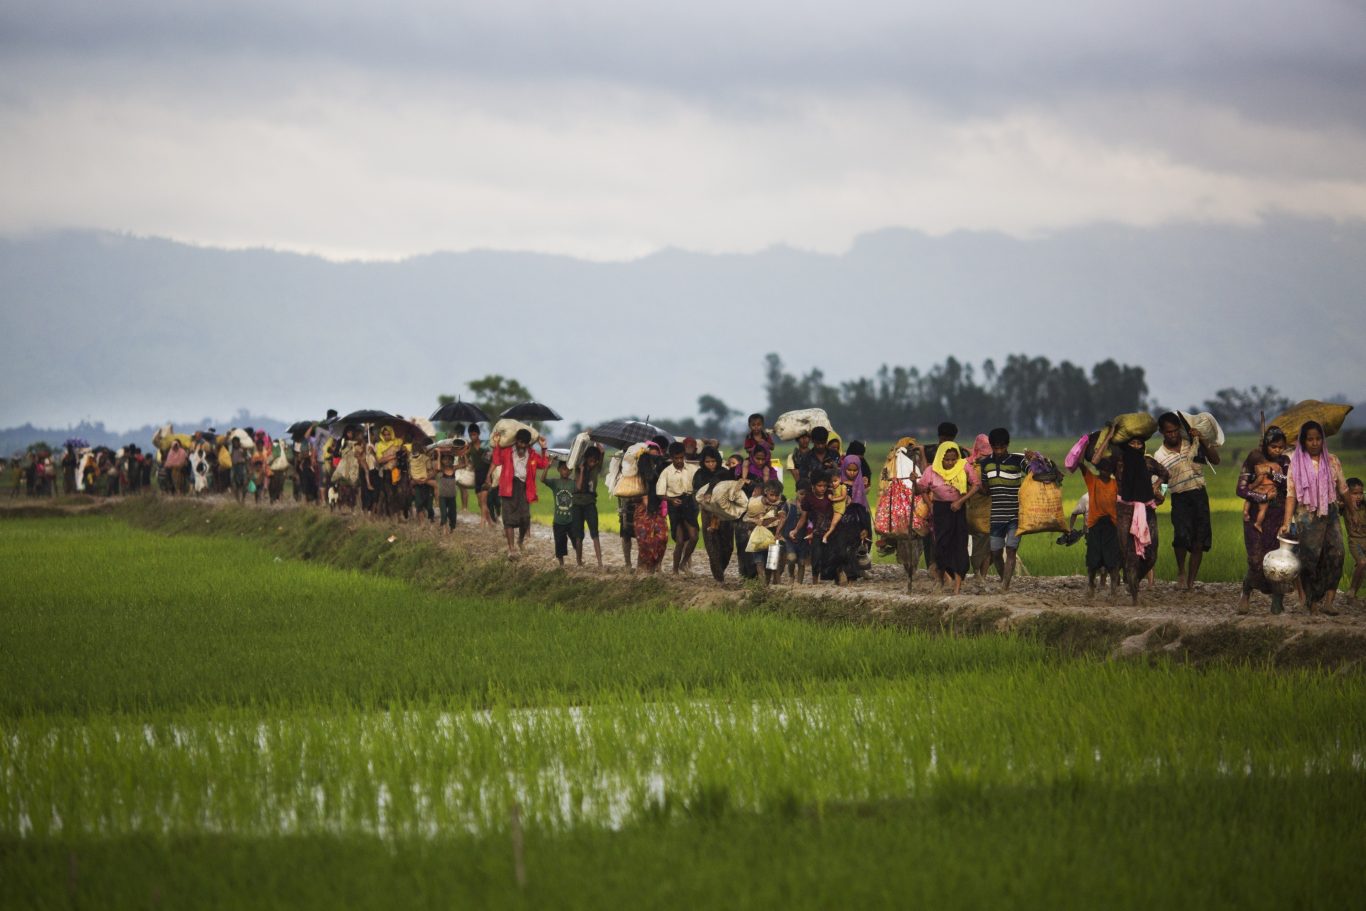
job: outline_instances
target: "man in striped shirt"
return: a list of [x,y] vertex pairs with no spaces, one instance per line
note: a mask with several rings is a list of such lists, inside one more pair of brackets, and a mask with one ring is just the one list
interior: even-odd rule
[[1020,539],[1018,532],[1019,490],[1026,474],[1026,454],[1009,453],[1010,435],[1006,428],[999,427],[989,431],[988,438],[992,451],[991,455],[980,458],[977,465],[983,488],[991,497],[990,518],[990,539],[991,561],[1002,581],[1002,590],[1008,590],[1015,570]]
[[1204,553],[1212,548],[1212,526],[1206,482],[1199,459],[1216,466],[1220,461],[1219,449],[1202,439],[1198,429],[1188,426],[1176,413],[1167,412],[1157,420],[1164,441],[1153,456],[1170,473],[1169,486],[1174,554],[1177,566],[1177,587],[1188,591],[1192,590],[1197,577]]

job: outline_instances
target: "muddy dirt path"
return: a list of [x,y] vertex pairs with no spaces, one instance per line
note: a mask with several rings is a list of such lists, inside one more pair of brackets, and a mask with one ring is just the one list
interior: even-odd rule
[[[896,564],[876,564],[865,578],[845,586],[779,583],[783,590],[799,597],[885,603],[890,610],[902,606],[932,607],[940,612],[1002,610],[1009,615],[1004,625],[1048,612],[1069,613],[1112,620],[1135,628],[1174,624],[1186,630],[1225,624],[1243,627],[1274,627],[1289,631],[1366,635],[1366,601],[1340,592],[1335,602],[1339,615],[1308,614],[1293,595],[1287,597],[1287,613],[1271,616],[1268,597],[1254,593],[1250,615],[1235,613],[1241,590],[1237,583],[1197,583],[1193,592],[1179,591],[1173,582],[1160,580],[1153,586],[1144,585],[1138,606],[1131,605],[1124,590],[1114,601],[1104,591],[1091,601],[1084,576],[1018,577],[1009,592],[1002,591],[995,575],[983,580],[969,577],[957,597],[941,590],[923,569],[918,572],[912,593],[907,595],[905,572]],[[362,515],[340,516],[355,526],[388,526],[398,539],[421,539],[464,550],[483,560],[509,560],[502,527],[481,527],[478,514],[460,512],[456,532],[447,535],[425,519],[391,521]],[[746,589],[733,558],[723,584],[712,579],[704,552],[695,554],[690,572],[672,573],[672,543],[659,573],[667,584],[677,589],[679,605],[701,608],[737,597]],[[0,515],[80,514],[117,508],[117,503],[81,498],[41,501],[19,498],[0,501]],[[603,568],[595,565],[591,540],[585,541],[585,565],[577,566],[572,549],[563,569],[568,573],[588,576],[640,572],[625,568],[620,539],[614,534],[601,535]],[[540,571],[557,569],[551,527],[534,523],[520,562]],[[209,509],[233,503],[231,498],[211,496],[194,501]],[[319,508],[284,501],[275,505],[257,504],[263,510]]]

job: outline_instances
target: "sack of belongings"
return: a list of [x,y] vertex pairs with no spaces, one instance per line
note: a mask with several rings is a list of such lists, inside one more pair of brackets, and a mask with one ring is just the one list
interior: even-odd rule
[[833,429],[826,412],[819,408],[810,408],[786,412],[780,416],[775,423],[773,428],[775,436],[781,441],[791,441],[810,431],[816,427],[824,427],[828,429]]

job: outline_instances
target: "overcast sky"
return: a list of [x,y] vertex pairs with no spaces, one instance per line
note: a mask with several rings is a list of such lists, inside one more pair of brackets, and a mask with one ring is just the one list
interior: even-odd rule
[[625,260],[668,246],[711,252],[749,252],[780,244],[839,253],[860,233],[894,225],[925,230],[994,229],[1025,237],[1098,221],[1144,226],[1187,220],[1247,225],[1272,212],[1356,220],[1366,217],[1366,9],[1361,0],[1175,0],[1003,3],[592,3],[380,3],[343,0],[145,0],[0,0],[0,235],[85,226],[229,247],[262,246],[348,258],[396,258],[433,250],[504,249]]

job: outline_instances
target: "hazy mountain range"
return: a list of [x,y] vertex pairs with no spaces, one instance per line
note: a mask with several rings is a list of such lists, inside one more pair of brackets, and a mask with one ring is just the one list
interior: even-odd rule
[[203,414],[232,415],[242,408],[286,421],[363,407],[427,414],[440,392],[459,393],[466,381],[494,372],[515,377],[573,422],[627,414],[677,416],[694,413],[698,395],[709,393],[744,411],[763,407],[763,354],[776,350],[793,373],[820,366],[830,382],[870,374],[881,362],[928,367],[951,354],[969,363],[1019,352],[1089,365],[1105,357],[1145,366],[1153,400],[1186,407],[1227,386],[1274,385],[1292,397],[1366,397],[1366,357],[1361,353],[1366,306],[1366,225],[1274,217],[1257,227],[1182,225],[1149,229],[1097,226],[1026,240],[983,232],[936,237],[895,228],[862,236],[839,257],[779,247],[750,255],[715,255],[668,250],[635,261],[604,263],[528,253],[434,253],[396,262],[344,262],[264,250],[222,250],[106,233],[69,232],[0,241],[0,292],[7,329],[0,337],[0,423],[63,427],[85,419],[123,428]]

